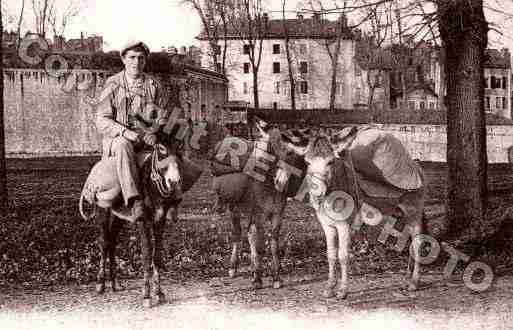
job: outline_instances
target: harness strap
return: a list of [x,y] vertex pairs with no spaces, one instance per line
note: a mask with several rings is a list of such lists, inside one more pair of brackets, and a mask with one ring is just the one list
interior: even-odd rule
[[151,166],[151,170],[150,177],[153,182],[157,188],[162,197],[166,197],[166,198],[171,196],[173,192],[173,189],[167,187],[164,181],[164,180],[163,176],[159,173],[157,164],[158,160],[158,147],[157,145],[152,153]]

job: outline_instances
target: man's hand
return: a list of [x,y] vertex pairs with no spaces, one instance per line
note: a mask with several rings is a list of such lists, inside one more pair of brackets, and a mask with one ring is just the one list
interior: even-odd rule
[[150,146],[154,146],[156,144],[157,140],[157,138],[155,134],[145,134],[143,138],[143,140],[146,144]]
[[129,140],[133,142],[138,142],[140,139],[139,134],[131,130],[127,129],[123,132],[122,136]]

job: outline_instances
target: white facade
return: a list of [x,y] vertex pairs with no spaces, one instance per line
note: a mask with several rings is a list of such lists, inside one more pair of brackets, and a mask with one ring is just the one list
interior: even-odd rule
[[[484,72],[485,80],[485,98],[484,103],[486,112],[492,113],[506,118],[511,119],[511,69],[495,68],[485,68]],[[495,83],[491,81],[495,79]]]
[[[325,41],[321,39],[302,38],[290,40],[290,47],[296,84],[296,109],[329,108],[332,68],[330,58],[326,49]],[[265,39],[263,43],[261,64],[258,73],[259,104],[261,108],[291,109],[290,85],[284,39]],[[337,73],[337,85],[335,107],[348,109],[353,108],[355,104],[366,104],[368,95],[365,72],[359,69],[354,59],[354,41],[345,39],[341,43]],[[229,101],[248,101],[253,107],[253,76],[249,56],[243,52],[243,40],[231,39],[228,42],[226,66],[226,75],[229,81],[228,95]],[[202,66],[208,68],[215,68],[211,56],[205,55],[209,53],[209,42],[203,39],[200,43],[202,52]],[[279,46],[279,53],[275,52]],[[305,71],[301,73],[302,66]],[[219,44],[224,45],[224,41]]]

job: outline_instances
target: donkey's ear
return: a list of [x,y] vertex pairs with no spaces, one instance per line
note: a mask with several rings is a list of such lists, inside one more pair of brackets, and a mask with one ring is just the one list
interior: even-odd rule
[[305,155],[308,149],[309,145],[309,139],[296,130],[291,130],[281,134],[282,142],[288,149],[301,156]]
[[338,154],[350,147],[352,143],[355,139],[358,132],[358,126],[353,126],[351,127],[347,127],[342,130],[331,135],[330,140],[332,147],[336,154]]

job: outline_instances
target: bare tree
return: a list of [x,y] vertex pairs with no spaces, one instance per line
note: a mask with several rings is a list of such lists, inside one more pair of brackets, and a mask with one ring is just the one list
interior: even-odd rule
[[[369,93],[367,103],[369,109],[373,109],[375,90],[380,86],[382,86],[385,75],[389,65],[389,61],[385,60],[385,53],[383,46],[389,37],[390,29],[387,28],[391,23],[389,12],[391,8],[384,8],[387,10],[378,10],[379,8],[373,6],[364,8],[368,21],[369,32],[364,35],[362,39],[357,42],[355,58],[362,64],[367,71],[366,77],[367,85],[369,88]],[[363,1],[366,3],[369,1]]]
[[[338,20],[334,22],[323,19],[314,20],[313,27],[320,35],[318,41],[322,47],[324,47],[329,57],[331,74],[330,77],[330,90],[329,109],[334,111],[336,99],[337,83],[342,42],[345,33],[349,30],[345,11],[346,5],[346,1],[344,1],[343,7],[339,8],[337,6],[339,15]],[[324,12],[326,12],[323,2],[319,0],[309,2],[310,9],[314,11],[314,14],[319,15]]]
[[53,34],[56,36],[60,36],[64,35],[66,28],[73,19],[77,17],[82,9],[82,2],[75,0],[69,0],[66,6],[61,7],[65,9],[59,10],[61,6],[57,6],[53,2],[48,11],[47,19],[49,25],[52,29]]
[[254,108],[259,110],[259,91],[258,87],[259,77],[259,70],[262,57],[263,41],[267,33],[268,25],[268,18],[263,5],[262,0],[239,0],[234,10],[230,12],[231,16],[229,18],[236,35],[242,42],[248,57],[251,66],[253,82],[253,92]]
[[52,9],[51,8],[55,5],[55,0],[32,0],[32,7],[35,20],[35,25],[36,33],[46,39],[46,35],[48,26],[49,16]]
[[[7,212],[8,202],[7,179],[6,168],[5,131],[4,124],[4,86],[3,79],[0,79],[0,215],[4,216]],[[3,45],[3,13],[0,5],[0,45]],[[3,61],[0,61],[0,77],[4,78],[3,77]],[[3,47],[0,47],[0,58],[3,58]]]
[[[188,5],[192,6],[200,18],[203,28],[203,32],[210,45],[210,51],[208,55],[211,56],[213,63],[217,70],[219,62],[221,64],[220,72],[224,74],[226,73],[226,53],[227,47],[228,21],[227,17],[229,10],[233,10],[233,4],[231,0],[182,0],[182,3]],[[224,42],[222,50],[220,49],[219,42],[222,38]],[[221,56],[221,63],[219,60],[219,56]]]
[[17,31],[16,29],[17,37],[16,46],[18,49],[21,43],[21,27],[23,23],[23,19],[25,8],[25,0],[22,0],[20,13],[18,18],[17,27]]
[[282,0],[281,4],[282,6],[282,22],[283,30],[285,41],[285,48],[287,61],[288,71],[288,78],[290,86],[291,108],[292,110],[296,110],[296,97],[295,93],[296,89],[296,82],[294,74],[292,56],[290,46],[291,46],[289,26],[286,20],[285,14],[286,0]]

